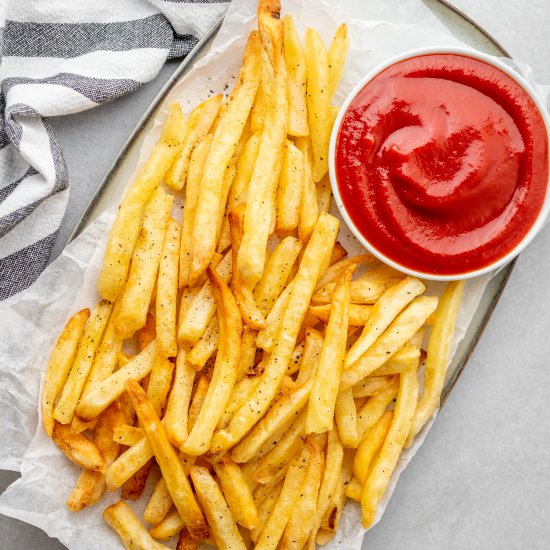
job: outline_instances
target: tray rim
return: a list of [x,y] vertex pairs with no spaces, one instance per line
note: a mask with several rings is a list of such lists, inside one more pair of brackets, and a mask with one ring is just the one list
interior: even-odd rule
[[[211,27],[190,52],[177,67],[147,108],[126,140],[102,179],[79,220],[70,234],[65,246],[77,237],[85,228],[90,220],[96,204],[108,187],[111,179],[127,155],[134,141],[149,122],[151,117],[175,84],[195,61],[197,57],[219,30],[223,22],[225,16],[221,16]],[[458,359],[455,367],[443,390],[440,401],[440,410],[445,404],[478,344],[487,326],[505,288],[516,263],[517,258],[499,270],[499,275],[501,279],[497,289],[486,306],[470,339],[466,343],[466,335],[461,343],[465,348]],[[512,58],[505,48],[484,28],[447,0],[433,0],[438,3],[473,27],[491,43],[505,57]]]

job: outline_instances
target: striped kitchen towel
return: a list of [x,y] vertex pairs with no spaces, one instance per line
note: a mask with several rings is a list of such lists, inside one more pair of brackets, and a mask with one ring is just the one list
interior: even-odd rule
[[69,189],[69,180],[62,152],[46,117],[68,114],[88,109],[130,92],[156,76],[166,59],[185,56],[225,11],[230,0],[66,0],[0,0],[0,301],[30,286],[46,266],[67,204]]

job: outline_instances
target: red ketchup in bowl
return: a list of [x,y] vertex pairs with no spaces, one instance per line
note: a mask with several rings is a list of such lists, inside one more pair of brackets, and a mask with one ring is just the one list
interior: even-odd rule
[[544,121],[536,105],[520,84],[499,69],[483,61],[459,54],[427,54],[397,62],[371,79],[353,99],[342,119],[335,147],[335,174],[342,202],[356,228],[375,249],[391,260],[409,269],[429,274],[445,275],[468,273],[488,266],[511,252],[530,230],[543,206],[548,182],[548,139]]

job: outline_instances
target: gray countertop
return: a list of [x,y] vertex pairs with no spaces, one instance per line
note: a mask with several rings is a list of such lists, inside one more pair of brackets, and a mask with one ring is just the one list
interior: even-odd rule
[[[550,423],[546,412],[550,385],[550,234],[547,229],[521,256],[493,316],[475,352],[421,449],[402,476],[383,519],[367,536],[363,547],[372,550],[491,550],[550,549]],[[174,62],[166,65],[156,79],[131,95],[91,111],[52,121],[65,155],[71,179],[71,197],[56,249],[59,253],[99,182],[142,114],[176,66]],[[550,82],[549,0],[454,0],[453,4],[480,24],[517,59],[530,64],[542,82]],[[61,549],[62,545],[35,528],[5,517],[0,517],[0,547],[12,550]],[[13,472],[0,472],[0,491],[17,477]]]

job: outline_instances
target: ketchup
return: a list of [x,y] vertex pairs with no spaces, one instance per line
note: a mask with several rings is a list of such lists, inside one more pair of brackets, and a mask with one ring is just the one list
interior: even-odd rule
[[343,203],[356,227],[379,252],[407,268],[432,274],[460,274],[486,267],[509,253],[522,239],[533,225],[543,205],[548,181],[548,143],[544,121],[536,105],[520,85],[502,71],[482,61],[456,54],[429,54],[401,61],[386,69],[366,84],[350,104],[343,118],[337,139],[335,164],[337,182]]

